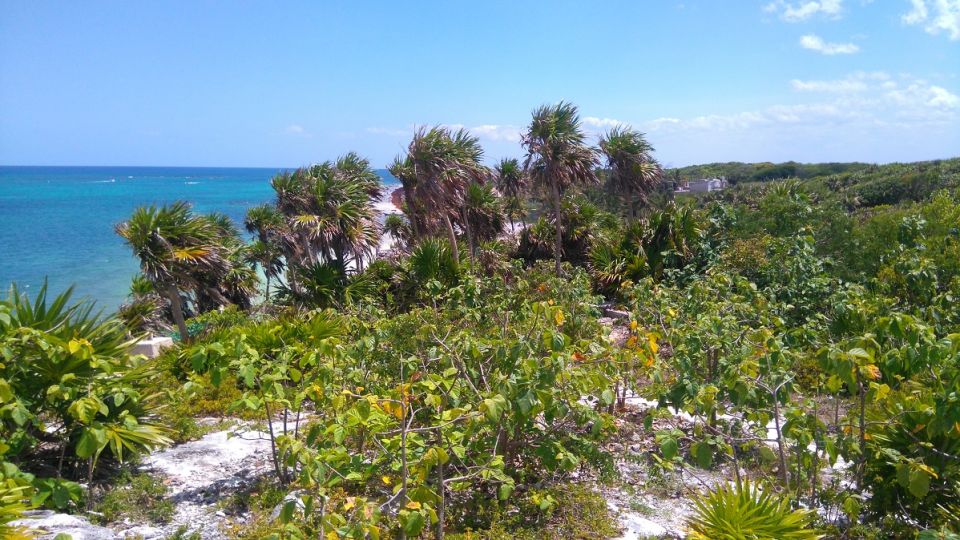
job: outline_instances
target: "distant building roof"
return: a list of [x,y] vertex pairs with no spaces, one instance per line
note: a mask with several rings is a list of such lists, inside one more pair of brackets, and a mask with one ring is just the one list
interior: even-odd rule
[[683,182],[677,187],[676,192],[707,192],[718,191],[728,187],[728,183],[724,177],[716,177],[712,178],[707,178]]

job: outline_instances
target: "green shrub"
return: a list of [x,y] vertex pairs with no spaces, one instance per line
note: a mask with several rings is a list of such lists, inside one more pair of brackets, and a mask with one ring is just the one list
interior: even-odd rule
[[[119,461],[130,455],[148,451],[171,443],[167,429],[154,421],[158,394],[148,389],[156,368],[152,362],[137,364],[129,354],[133,343],[127,339],[127,328],[120,320],[100,316],[90,302],[71,303],[72,288],[50,300],[44,285],[33,301],[13,287],[8,298],[0,301],[0,441],[4,441],[2,451],[40,470],[46,465],[62,473],[80,473],[83,468],[90,480],[100,456],[104,453]],[[45,463],[40,453],[54,463]],[[57,430],[50,431],[47,426],[57,426]],[[66,459],[53,457],[62,454]]]
[[692,540],[815,540],[822,536],[810,527],[814,514],[807,510],[793,510],[787,500],[760,489],[757,485],[747,480],[733,484],[720,485],[694,501],[695,513],[687,522]]

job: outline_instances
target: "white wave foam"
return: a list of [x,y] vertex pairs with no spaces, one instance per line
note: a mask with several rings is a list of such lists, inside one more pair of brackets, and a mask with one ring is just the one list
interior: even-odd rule
[[375,208],[382,213],[387,214],[393,214],[400,213],[400,211],[391,201],[385,200],[374,204]]

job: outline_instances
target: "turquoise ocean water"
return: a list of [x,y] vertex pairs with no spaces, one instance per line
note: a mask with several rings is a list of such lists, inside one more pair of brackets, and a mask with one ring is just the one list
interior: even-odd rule
[[[94,299],[105,311],[113,311],[124,301],[131,277],[138,271],[138,263],[114,231],[114,226],[128,217],[136,206],[186,200],[199,212],[219,211],[230,216],[240,228],[247,208],[273,199],[273,193],[268,180],[280,169],[228,168],[93,167],[19,167],[1,166],[0,174],[0,297],[6,296],[9,285],[15,281],[22,290],[33,293],[47,277],[51,291],[57,292],[75,284],[75,295]],[[399,184],[387,172],[380,170],[386,185],[393,187]]]

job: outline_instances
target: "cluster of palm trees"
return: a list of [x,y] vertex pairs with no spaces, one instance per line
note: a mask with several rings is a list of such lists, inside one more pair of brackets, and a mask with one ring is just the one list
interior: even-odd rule
[[482,164],[483,150],[477,138],[465,130],[441,126],[417,129],[404,153],[388,169],[402,184],[404,218],[390,215],[381,226],[375,204],[383,197],[383,183],[367,161],[353,152],[324,163],[277,174],[271,181],[276,201],[249,209],[244,225],[254,239],[246,245],[237,229],[225,215],[194,215],[186,203],[141,208],[116,228],[140,260],[142,273],[168,302],[171,315],[185,338],[184,306],[188,304],[194,312],[202,312],[231,303],[248,309],[257,287],[257,267],[267,280],[264,295],[269,301],[273,282],[284,294],[296,297],[310,294],[311,287],[327,288],[344,281],[349,273],[360,273],[379,247],[382,231],[387,230],[403,248],[414,247],[429,238],[446,237],[454,264],[460,262],[460,241],[465,238],[472,261],[480,244],[502,233],[508,220],[513,231],[516,219],[525,224],[528,200],[535,189],[550,205],[543,210],[554,228],[553,254],[557,273],[561,273],[564,195],[570,187],[597,184],[603,174],[597,170],[605,155],[607,186],[622,197],[631,219],[659,182],[663,173],[642,133],[619,126],[600,137],[598,149],[589,145],[575,105],[562,102],[537,108],[521,141],[526,153],[525,160],[503,159],[491,169]]
[[382,197],[384,188],[380,178],[370,166],[369,161],[351,152],[337,160],[278,174],[270,181],[276,196],[274,203],[257,206],[248,211],[245,222],[246,230],[255,235],[252,261],[261,268],[267,281],[267,298],[271,280],[282,278],[281,273],[287,268],[284,290],[295,297],[304,294],[305,281],[318,274],[344,276],[350,268],[360,272],[379,246],[381,232],[375,205]]
[[[255,272],[247,263],[246,247],[237,230],[227,216],[221,214],[199,215],[194,213],[187,203],[177,202],[169,205],[141,207],[136,209],[129,220],[117,225],[116,231],[132,249],[139,261],[142,274],[152,285],[156,293],[168,301],[172,318],[183,338],[190,339],[185,320],[185,305],[189,302],[196,313],[232,304],[247,308],[256,292],[257,280]],[[139,294],[145,294],[143,281],[134,281]]]
[[524,169],[534,184],[548,191],[552,203],[555,232],[554,255],[557,275],[561,274],[563,222],[562,199],[567,189],[572,186],[599,183],[597,168],[600,155],[606,156],[609,169],[608,186],[627,199],[631,217],[636,217],[634,201],[643,202],[660,181],[662,169],[652,156],[653,148],[645,139],[643,134],[626,126],[615,127],[601,137],[599,150],[589,146],[579,118],[577,107],[569,103],[561,102],[555,105],[546,105],[535,110],[529,127],[521,141],[527,152]]
[[[557,274],[561,272],[563,220],[562,201],[567,188],[599,183],[598,168],[601,156],[606,156],[609,172],[608,186],[626,199],[630,217],[636,218],[638,205],[644,204],[661,179],[662,169],[652,155],[653,149],[641,133],[625,126],[615,127],[600,138],[599,148],[590,147],[576,107],[571,103],[562,102],[537,108],[521,141],[527,155],[522,165],[515,159],[502,159],[491,172],[481,164],[482,150],[477,139],[464,130],[452,130],[441,126],[416,131],[405,155],[396,159],[389,171],[403,183],[404,209],[410,229],[406,231],[414,240],[437,235],[442,230],[447,235],[455,260],[460,260],[456,229],[460,229],[470,245],[471,257],[476,249],[477,239],[494,236],[502,230],[504,217],[508,218],[513,230],[515,217],[523,222],[526,214],[526,199],[531,188],[539,188],[551,202],[555,234],[553,250]],[[400,233],[403,224],[395,221],[391,227]],[[490,189],[491,182],[500,195]]]

